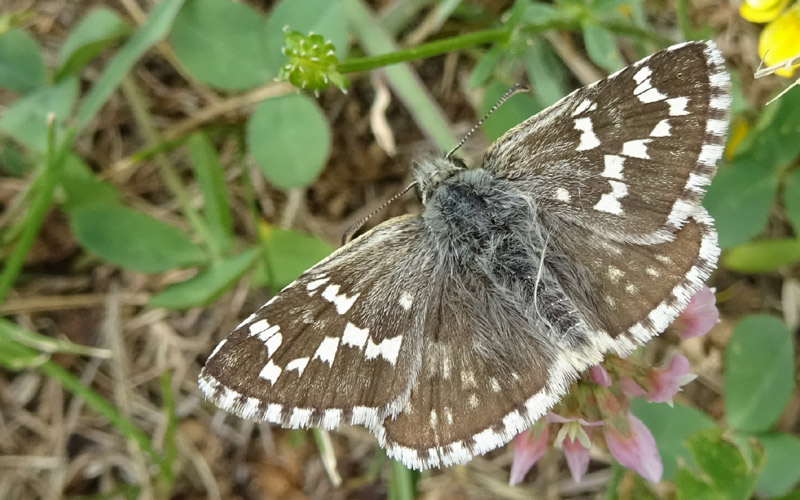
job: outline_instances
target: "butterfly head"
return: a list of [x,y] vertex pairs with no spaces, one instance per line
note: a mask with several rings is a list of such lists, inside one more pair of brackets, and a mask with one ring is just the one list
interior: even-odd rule
[[462,160],[452,157],[437,157],[421,160],[415,164],[414,173],[415,183],[417,187],[417,192],[423,204],[428,202],[439,185],[443,181],[459,172],[467,169],[466,165]]

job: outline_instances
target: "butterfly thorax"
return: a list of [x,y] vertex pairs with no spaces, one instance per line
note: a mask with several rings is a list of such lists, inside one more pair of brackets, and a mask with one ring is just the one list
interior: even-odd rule
[[414,176],[417,187],[417,192],[423,204],[427,204],[433,194],[441,182],[451,177],[457,173],[467,170],[466,166],[460,159],[439,157],[422,160],[422,161],[415,163]]
[[[431,194],[422,217],[431,246],[436,250],[435,275],[430,282],[442,284],[443,302],[481,311],[488,310],[489,314],[476,313],[479,322],[488,326],[472,336],[471,343],[476,352],[494,364],[505,364],[525,359],[530,363],[541,353],[539,342],[542,338],[562,339],[580,334],[578,324],[581,318],[550,269],[560,266],[563,259],[539,222],[535,200],[521,194],[512,181],[501,178],[481,167],[459,171],[440,181]],[[449,321],[458,323],[460,319],[457,314],[446,315]]]
[[536,216],[535,204],[520,196],[512,186],[488,171],[481,168],[458,170],[433,186],[428,198],[423,218],[434,247],[438,249],[440,265],[455,272],[463,272],[465,267],[473,268],[494,282],[497,277],[513,281],[530,281],[537,273],[539,257],[545,244],[543,237],[534,223]]

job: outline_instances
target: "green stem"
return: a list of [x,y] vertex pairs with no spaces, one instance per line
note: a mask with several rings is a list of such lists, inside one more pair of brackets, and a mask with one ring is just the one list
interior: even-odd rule
[[602,20],[598,20],[598,23],[603,27],[616,34],[627,36],[644,40],[648,40],[662,46],[672,45],[673,41],[667,38],[661,36],[653,32],[642,29],[632,24],[624,22],[618,22]]
[[391,476],[389,486],[389,500],[414,500],[415,496],[415,489],[412,471],[407,468],[399,461],[393,459],[391,467]]
[[453,52],[488,43],[506,42],[511,34],[507,29],[502,28],[477,32],[440,40],[390,53],[374,56],[347,59],[339,63],[339,70],[342,74],[369,70],[394,64],[427,58],[446,53]]
[[692,35],[692,27],[689,19],[688,6],[688,0],[678,0],[676,3],[676,16],[679,28],[684,39],[690,40]]
[[[190,199],[175,168],[166,158],[163,154],[157,154],[154,159],[166,186],[175,197],[189,223],[200,238],[213,260],[217,260],[221,257],[216,249],[216,245],[211,243],[213,236],[207,224],[192,206]],[[153,146],[163,143],[147,109],[144,98],[138,88],[129,75],[123,78],[120,87],[130,104],[134,117],[142,132],[148,145]]]
[[47,134],[47,148],[44,167],[39,178],[34,181],[37,189],[27,215],[22,224],[22,228],[18,242],[11,254],[8,258],[0,276],[0,303],[2,303],[21,271],[28,251],[34,242],[52,201],[52,197],[60,176],[65,157],[74,137],[74,130],[70,129],[59,146],[55,146],[55,120],[49,120]]

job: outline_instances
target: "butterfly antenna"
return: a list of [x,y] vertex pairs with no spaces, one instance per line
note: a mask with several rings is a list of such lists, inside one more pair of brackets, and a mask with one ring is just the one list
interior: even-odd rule
[[346,230],[342,237],[342,245],[348,243],[353,234],[357,231],[371,218],[383,210],[392,203],[401,197],[418,184],[414,182],[400,192],[393,196],[379,207],[366,216],[349,226]]
[[517,93],[530,91],[530,87],[526,85],[518,83],[507,90],[504,93],[498,100],[489,110],[482,119],[477,122],[467,133],[463,138],[444,158],[449,159],[474,133],[489,117],[494,112],[511,97]]

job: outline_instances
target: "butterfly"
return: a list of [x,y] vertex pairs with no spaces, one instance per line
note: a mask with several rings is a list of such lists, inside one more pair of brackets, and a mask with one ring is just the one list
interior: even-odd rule
[[200,389],[216,405],[243,418],[271,422],[285,427],[334,429],[343,424],[366,426],[389,455],[416,470],[462,463],[507,443],[557,403],[580,374],[610,353],[625,356],[667,328],[709,276],[720,254],[713,222],[700,202],[721,158],[729,120],[729,77],[713,41],[675,45],[574,92],[509,131],[487,149],[481,162],[471,168],[451,156],[422,161],[414,169],[415,184],[424,208],[421,214],[392,218],[350,242],[298,278],[248,318],[214,349],[199,377]]

